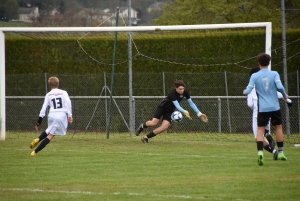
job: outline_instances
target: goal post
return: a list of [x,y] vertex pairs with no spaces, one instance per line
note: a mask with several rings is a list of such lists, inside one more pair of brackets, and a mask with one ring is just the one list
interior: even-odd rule
[[[271,55],[272,26],[271,22],[258,22],[256,23],[241,23],[223,24],[189,25],[167,26],[142,26],[120,27],[0,27],[0,80],[1,84],[0,91],[0,106],[1,114],[0,118],[1,122],[1,140],[5,140],[6,134],[6,125],[5,88],[6,84],[5,79],[5,36],[6,32],[32,32],[30,33],[39,32],[43,33],[50,32],[85,32],[83,33],[92,32],[112,32],[110,33],[119,32],[129,33],[132,32],[144,32],[167,31],[177,31],[200,30],[228,29],[243,28],[265,28],[265,42],[264,47],[267,54]],[[128,34],[128,37],[131,37],[131,34]],[[268,67],[271,68],[271,66]]]
[[5,85],[6,87],[5,80],[5,37],[3,32],[1,30],[0,35],[0,128],[1,126],[0,140],[5,140],[6,126],[6,109],[5,105],[6,103],[5,96]]

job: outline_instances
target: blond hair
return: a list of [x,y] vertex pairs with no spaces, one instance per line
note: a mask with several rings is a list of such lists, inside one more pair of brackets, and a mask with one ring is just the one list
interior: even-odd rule
[[51,89],[56,88],[58,88],[59,84],[59,79],[56,77],[51,77],[48,79],[48,83]]

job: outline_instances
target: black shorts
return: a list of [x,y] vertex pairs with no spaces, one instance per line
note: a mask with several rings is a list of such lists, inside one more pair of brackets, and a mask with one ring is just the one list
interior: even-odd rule
[[156,110],[153,117],[159,119],[162,117],[163,120],[166,120],[170,122],[171,124],[171,116],[173,112],[173,110],[168,109],[164,107],[159,106]]
[[268,112],[258,112],[257,121],[257,125],[258,127],[262,127],[267,125],[270,119],[271,119],[271,123],[273,126],[277,125],[281,125],[282,123],[282,119],[281,112],[279,109],[278,111]]

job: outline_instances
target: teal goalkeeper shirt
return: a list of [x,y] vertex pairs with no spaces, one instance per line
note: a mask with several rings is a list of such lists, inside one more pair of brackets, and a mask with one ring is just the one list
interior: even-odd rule
[[244,93],[246,95],[248,95],[252,90],[255,87],[257,93],[258,99],[258,111],[261,112],[269,112],[276,111],[280,110],[280,107],[277,95],[277,91],[281,92],[284,98],[285,96],[286,98],[286,93],[284,88],[281,82],[279,75],[276,71],[272,71],[268,69],[262,69],[256,73],[252,74],[248,85]]

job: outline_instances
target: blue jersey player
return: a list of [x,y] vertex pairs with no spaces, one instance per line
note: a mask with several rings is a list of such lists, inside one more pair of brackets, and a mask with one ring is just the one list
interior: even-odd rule
[[276,140],[278,148],[278,160],[288,160],[283,153],[283,141],[282,120],[278,98],[277,94],[277,90],[282,94],[284,99],[289,99],[282,84],[279,75],[276,71],[272,71],[268,69],[269,64],[271,59],[270,55],[262,53],[257,56],[259,66],[261,70],[256,73],[252,74],[247,88],[242,92],[246,95],[250,94],[253,88],[255,87],[257,93],[258,101],[258,107],[257,124],[258,128],[256,141],[257,139],[258,159],[258,163],[261,167],[264,163],[263,158],[263,144],[265,128],[271,118],[271,124],[274,126],[276,135]]

